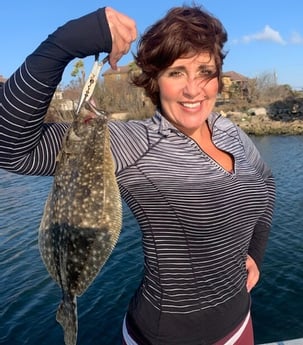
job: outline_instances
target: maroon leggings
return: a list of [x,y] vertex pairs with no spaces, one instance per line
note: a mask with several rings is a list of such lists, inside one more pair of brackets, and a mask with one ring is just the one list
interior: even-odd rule
[[[245,328],[240,337],[233,345],[254,345],[254,337],[252,321],[251,316],[250,316],[247,324]],[[238,326],[230,333],[225,337],[219,341],[212,345],[224,345],[239,329],[242,325],[242,321],[241,324]]]
[[236,341],[235,345],[254,345],[254,335],[253,330],[252,319],[250,318],[248,323],[244,331],[238,340],[239,341]]
[[[251,316],[243,332],[240,337],[233,345],[254,345],[254,338],[252,321]],[[228,339],[232,337],[232,335],[236,333],[241,326],[243,324],[241,323],[238,327],[225,337],[219,341],[212,345],[224,345]],[[122,343],[122,345],[127,345],[123,338]]]

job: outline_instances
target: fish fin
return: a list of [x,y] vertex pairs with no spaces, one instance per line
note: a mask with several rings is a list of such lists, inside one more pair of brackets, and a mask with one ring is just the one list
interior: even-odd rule
[[65,345],[76,345],[77,339],[78,324],[77,313],[77,306],[76,295],[72,298],[64,295],[63,299],[58,308],[56,316],[56,320],[60,323],[64,331],[64,337]]

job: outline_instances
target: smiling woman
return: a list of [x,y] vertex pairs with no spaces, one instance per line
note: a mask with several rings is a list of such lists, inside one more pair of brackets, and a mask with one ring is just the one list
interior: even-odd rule
[[211,137],[211,132],[207,121],[206,121],[214,106],[216,101],[219,86],[216,69],[213,57],[209,58],[209,53],[200,53],[200,54],[184,58],[176,59],[174,63],[160,74],[158,81],[161,103],[161,109],[164,116],[177,128],[196,142],[204,152],[208,154],[211,158],[228,171],[233,172],[233,156],[217,148],[213,143]]
[[[119,191],[135,217],[141,230],[144,256],[144,276],[128,306],[123,329],[123,337],[126,344],[178,345],[223,344],[252,345],[254,341],[250,311],[251,301],[250,292],[257,283],[271,225],[275,195],[275,184],[271,171],[250,139],[238,126],[213,111],[215,99],[222,86],[221,75],[227,34],[221,22],[201,7],[185,5],[170,9],[165,16],[147,29],[139,40],[135,61],[141,70],[140,74],[133,76],[133,84],[143,88],[157,108],[151,119],[133,121],[109,121],[110,145]],[[57,123],[44,123],[44,116],[66,66],[74,58],[105,52],[109,53],[109,61],[112,67],[133,41],[136,30],[134,21],[111,8],[104,8],[67,23],[53,33],[26,59],[24,63],[5,84],[0,94],[1,102],[0,167],[21,174],[54,174],[57,156],[69,124]]]
[[201,53],[192,57],[176,59],[173,64],[161,73],[158,79],[158,83],[160,92],[161,106],[162,111],[166,118],[180,130],[194,139],[199,143],[203,136],[203,132],[205,131],[206,121],[215,104],[218,91],[218,79],[215,72],[214,59],[209,57],[209,53]]

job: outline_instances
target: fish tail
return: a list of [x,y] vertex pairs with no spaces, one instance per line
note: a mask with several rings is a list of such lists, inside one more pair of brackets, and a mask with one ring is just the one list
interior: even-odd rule
[[77,315],[77,304],[76,297],[71,297],[65,295],[57,310],[56,319],[61,325],[64,331],[64,337],[65,345],[76,345],[77,339],[78,324]]

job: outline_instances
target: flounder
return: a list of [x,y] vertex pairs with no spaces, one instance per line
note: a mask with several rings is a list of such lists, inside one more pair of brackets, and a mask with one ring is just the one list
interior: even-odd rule
[[95,116],[88,115],[86,111],[81,111],[74,120],[66,134],[62,148],[59,154],[52,188],[47,200],[40,226],[38,240],[40,252],[44,263],[50,275],[58,284],[62,291],[62,301],[57,311],[56,319],[63,326],[65,345],[75,345],[77,341],[78,324],[77,315],[77,297],[84,293],[95,278],[110,255],[117,242],[120,233],[122,222],[122,208],[120,195],[114,171],[114,164],[110,148],[110,137],[108,127],[107,114],[98,112]]

